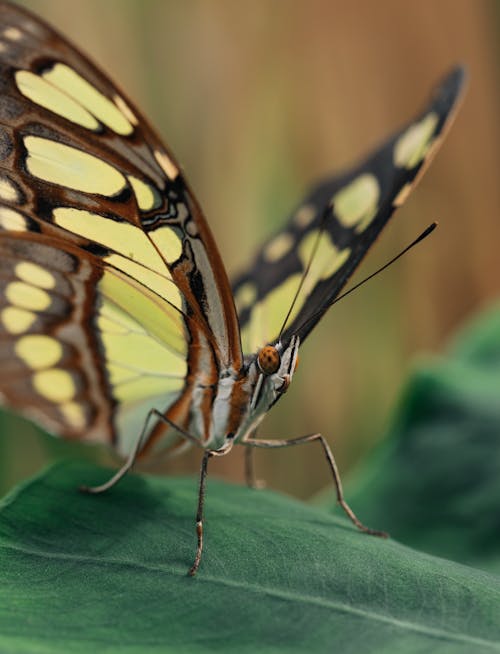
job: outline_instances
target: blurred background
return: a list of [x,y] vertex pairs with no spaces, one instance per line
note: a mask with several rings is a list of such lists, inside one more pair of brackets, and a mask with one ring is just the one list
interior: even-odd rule
[[[301,364],[288,394],[263,423],[261,436],[292,437],[320,430],[331,443],[341,471],[346,474],[383,436],[400,388],[416,359],[441,352],[456,327],[500,294],[500,52],[500,4],[495,0],[425,0],[418,3],[395,0],[294,0],[260,0],[251,4],[229,0],[72,0],[70,11],[66,0],[24,0],[24,4],[57,27],[96,61],[149,117],[176,154],[204,208],[230,275],[238,271],[259,243],[281,225],[312,182],[319,177],[351,165],[419,110],[436,81],[457,61],[466,64],[469,74],[468,96],[446,141],[420,184],[364,262],[354,282],[387,261],[435,219],[440,227],[424,244],[330,311],[301,351]],[[20,418],[3,413],[0,424],[0,492],[56,459],[81,457],[110,462],[110,454],[50,438]],[[256,454],[257,472],[269,485],[305,499],[329,483],[329,473],[318,445]],[[212,473],[239,481],[244,474],[241,447],[213,463]],[[193,451],[176,460],[149,465],[153,472],[190,473],[198,469],[200,454]]]

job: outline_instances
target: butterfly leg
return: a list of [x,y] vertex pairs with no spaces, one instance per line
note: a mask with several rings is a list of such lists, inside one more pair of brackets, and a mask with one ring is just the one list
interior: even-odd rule
[[107,482],[97,486],[80,486],[79,491],[92,494],[99,494],[107,491],[119,482],[134,465],[138,455],[139,454],[152,417],[170,423],[161,412],[156,409],[151,409],[148,413],[142,429],[137,439],[131,452],[123,465]]
[[368,534],[386,538],[389,535],[385,532],[373,529],[366,526],[359,520],[344,498],[343,490],[339,472],[332,452],[326,440],[322,434],[316,433],[293,439],[269,440],[249,438],[241,442],[241,444],[251,448],[257,447],[262,448],[280,448],[293,446],[312,442],[319,441],[322,447],[331,472],[336,490],[337,501],[349,518],[358,529]]
[[198,570],[201,560],[203,545],[203,531],[204,509],[208,460],[214,456],[223,456],[229,452],[232,448],[233,442],[229,441],[226,445],[218,450],[208,450],[204,452],[201,466],[198,497],[198,504],[196,518],[197,548],[194,562],[188,572],[188,576],[194,576]]
[[212,452],[206,451],[203,456],[200,474],[198,501],[198,505],[196,517],[197,549],[194,562],[188,572],[188,576],[194,576],[198,570],[201,560],[203,545],[203,519],[207,471],[208,463],[208,459],[212,456]]

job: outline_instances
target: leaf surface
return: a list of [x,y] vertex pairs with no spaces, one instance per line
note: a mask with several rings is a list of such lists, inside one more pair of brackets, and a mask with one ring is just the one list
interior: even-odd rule
[[[388,530],[393,537],[417,549],[496,572],[500,572],[500,307],[488,311],[460,334],[446,355],[420,364],[407,385],[388,436],[379,449],[359,470],[346,492],[347,498],[361,519],[378,528]],[[333,507],[331,492],[322,496],[324,506]]]
[[252,490],[208,479],[206,549],[198,577],[185,576],[195,550],[194,516],[197,483],[191,479],[160,479],[132,474],[105,496],[84,496],[76,490],[77,484],[102,482],[110,472],[86,463],[64,463],[54,467],[16,489],[4,501],[0,511],[0,651],[16,653],[161,652],[372,652],[500,652],[500,583],[496,576],[410,550],[395,542],[362,535],[342,519],[272,492]]

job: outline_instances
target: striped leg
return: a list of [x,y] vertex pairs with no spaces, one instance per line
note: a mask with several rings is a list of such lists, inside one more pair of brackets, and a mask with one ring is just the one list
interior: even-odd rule
[[139,454],[149,427],[150,421],[153,416],[177,430],[189,441],[198,446],[200,446],[199,440],[195,438],[187,432],[176,425],[159,411],[156,409],[151,409],[148,413],[142,429],[134,445],[133,449],[122,467],[106,482],[97,486],[87,486],[83,485],[78,488],[82,492],[92,494],[99,494],[105,492],[110,489],[118,483],[134,465]]
[[232,450],[233,441],[229,441],[225,446],[218,450],[208,450],[204,453],[201,466],[200,475],[198,499],[198,505],[196,517],[197,549],[193,564],[188,572],[188,576],[194,576],[198,570],[201,560],[203,545],[203,531],[204,509],[206,483],[208,460],[213,456],[223,456]]
[[188,572],[188,576],[194,576],[198,570],[201,560],[203,545],[203,521],[204,507],[206,483],[208,460],[212,455],[211,451],[206,451],[203,456],[201,467],[200,476],[198,498],[198,505],[196,517],[197,549],[193,564]]
[[332,474],[333,479],[336,490],[337,501],[349,518],[357,528],[366,533],[372,535],[385,538],[389,535],[382,531],[372,529],[366,526],[360,521],[344,499],[342,485],[338,469],[332,452],[325,438],[320,433],[316,433],[293,439],[270,440],[249,438],[240,444],[253,448],[280,448],[293,446],[312,442],[319,441],[322,447]]

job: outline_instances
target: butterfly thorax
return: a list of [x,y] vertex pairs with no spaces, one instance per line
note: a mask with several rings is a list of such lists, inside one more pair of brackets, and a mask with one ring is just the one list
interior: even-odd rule
[[[253,355],[246,357],[242,370],[237,373],[227,370],[221,372],[219,378],[212,407],[210,424],[208,434],[201,414],[193,412],[191,416],[190,428],[207,448],[216,450],[225,447],[229,441],[240,442],[246,439],[253,433],[269,410],[288,389],[297,364],[299,341],[298,337],[293,337],[285,348],[281,343],[266,346]],[[195,387],[193,391],[193,399],[203,395],[205,388]],[[269,361],[269,355],[273,355],[272,361]],[[194,400],[193,407],[198,403]]]

